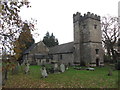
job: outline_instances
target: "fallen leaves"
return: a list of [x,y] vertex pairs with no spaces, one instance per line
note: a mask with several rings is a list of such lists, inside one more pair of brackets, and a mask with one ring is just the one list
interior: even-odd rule
[[10,88],[94,88],[92,87],[97,88],[108,88],[112,87],[115,88],[115,84],[116,84],[115,80],[119,79],[117,78],[118,74],[116,72],[118,71],[115,71],[116,75],[115,73],[116,76],[109,77],[105,76],[106,74],[106,72],[101,74],[99,73],[104,71],[101,68],[101,72],[100,69],[98,74],[98,72],[94,72],[96,73],[94,74],[90,72],[88,73],[87,71],[83,71],[79,72],[73,71],[71,69],[71,73],[70,71],[65,73],[59,74],[50,74],[48,78],[39,78],[41,77],[40,74],[39,67],[37,66],[33,68],[31,68],[31,72],[28,74],[19,73],[18,75],[10,75],[8,80],[5,86],[5,87]]

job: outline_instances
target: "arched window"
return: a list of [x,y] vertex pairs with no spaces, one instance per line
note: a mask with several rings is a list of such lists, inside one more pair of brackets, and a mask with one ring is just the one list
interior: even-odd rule
[[97,55],[99,51],[99,49],[95,49],[96,53]]

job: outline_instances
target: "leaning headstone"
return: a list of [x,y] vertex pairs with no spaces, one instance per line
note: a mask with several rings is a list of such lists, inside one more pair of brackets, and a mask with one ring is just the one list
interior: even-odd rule
[[48,75],[45,67],[44,65],[41,69],[41,74],[43,78],[46,78]]
[[60,67],[61,72],[65,72],[65,65],[63,64],[61,64]]
[[25,73],[26,75],[29,71],[29,63],[25,64]]

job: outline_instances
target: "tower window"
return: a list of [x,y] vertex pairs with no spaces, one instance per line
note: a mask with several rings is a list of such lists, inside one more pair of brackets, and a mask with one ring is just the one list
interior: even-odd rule
[[99,51],[99,49],[95,49],[96,53],[97,55]]
[[62,58],[62,53],[60,56],[60,60],[62,60],[63,56]]
[[97,29],[97,25],[94,25],[94,29]]

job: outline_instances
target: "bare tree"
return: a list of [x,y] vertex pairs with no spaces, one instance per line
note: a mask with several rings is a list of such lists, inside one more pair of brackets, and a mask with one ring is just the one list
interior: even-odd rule
[[[31,30],[35,30],[34,25],[31,21],[23,21],[19,15],[19,13],[21,9],[21,8],[26,6],[27,8],[30,7],[29,2],[26,0],[1,0],[0,3],[0,47],[5,54],[4,55],[5,55],[4,61],[2,57],[2,63],[5,63],[2,66],[3,70],[3,74],[4,72],[5,74],[4,80],[7,79],[7,73],[8,69],[7,64],[10,63],[6,61],[8,61],[6,56],[7,56],[6,54],[11,53],[12,53],[12,50],[14,46],[13,47],[13,42],[18,38],[20,34],[23,30],[22,28],[24,27],[24,23],[27,23],[30,29]],[[3,52],[1,53],[3,54]]]
[[120,35],[120,28],[118,24],[118,18],[117,17],[113,17],[110,16],[106,17],[102,17],[101,23],[102,27],[101,30],[102,28],[102,37],[103,35],[102,39],[103,43],[109,57],[113,57],[110,59],[115,60],[116,60],[116,53],[117,49],[116,51],[116,46],[118,39]]

